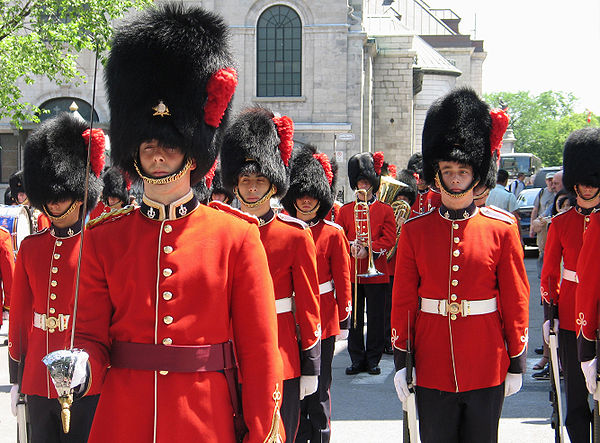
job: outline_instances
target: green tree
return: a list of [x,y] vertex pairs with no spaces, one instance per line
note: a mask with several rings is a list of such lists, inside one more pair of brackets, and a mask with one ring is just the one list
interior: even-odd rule
[[574,106],[578,99],[571,93],[549,91],[543,92],[536,96],[526,91],[516,92],[498,92],[484,95],[485,100],[492,106],[496,107],[503,101],[508,107],[508,112],[510,116],[510,125],[517,140],[515,144],[515,151],[532,153],[539,156],[545,166],[562,165],[562,152],[565,140],[572,131],[588,126],[600,126],[600,119],[596,116],[590,115],[591,122],[587,123],[588,113],[574,113]]
[[23,88],[44,77],[58,84],[72,83],[77,84],[87,79],[77,64],[78,54],[85,50],[95,51],[97,45],[101,52],[108,48],[113,29],[112,24],[114,20],[121,17],[132,7],[139,8],[152,2],[151,0],[0,0],[0,118],[9,117],[12,123],[19,127],[23,121],[39,121],[37,115],[40,111],[37,106],[23,101]]

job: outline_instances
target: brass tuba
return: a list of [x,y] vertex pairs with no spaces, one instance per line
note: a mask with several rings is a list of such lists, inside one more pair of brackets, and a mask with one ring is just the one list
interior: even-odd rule
[[395,244],[391,250],[387,252],[386,256],[389,262],[396,251],[401,230],[402,224],[397,222],[401,219],[405,221],[409,218],[411,211],[411,206],[405,200],[395,200],[398,194],[402,188],[408,188],[409,186],[403,182],[394,179],[388,176],[382,176],[380,180],[380,187],[378,193],[378,199],[383,202],[389,204],[393,209],[397,225],[396,240]]

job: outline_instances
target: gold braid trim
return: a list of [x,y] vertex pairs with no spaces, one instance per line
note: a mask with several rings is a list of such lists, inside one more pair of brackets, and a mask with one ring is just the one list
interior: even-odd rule
[[89,229],[103,223],[109,219],[120,217],[129,213],[133,211],[136,207],[133,205],[129,205],[120,209],[114,210],[110,212],[104,213],[94,219],[89,221],[86,225],[86,228]]
[[455,198],[462,198],[472,190],[479,184],[479,180],[474,180],[468,188],[464,191],[460,193],[453,193],[449,191],[445,188],[445,185],[440,177],[440,172],[439,170],[435,177],[435,184],[442,192],[448,196]]
[[70,206],[63,214],[59,216],[55,216],[51,215],[47,209],[45,204],[43,205],[43,209],[45,213],[49,218],[52,222],[60,221],[61,220],[65,218],[74,211],[74,210],[76,206],[77,200],[73,200],[73,201]]
[[165,177],[159,178],[153,178],[145,175],[140,169],[138,164],[137,159],[134,159],[134,166],[137,173],[142,178],[144,182],[155,185],[162,185],[166,184],[171,183],[179,179],[184,175],[185,175],[192,165],[192,159],[188,158],[185,164],[180,171],[172,174]]
[[254,208],[259,206],[272,197],[276,192],[276,191],[275,187],[271,184],[269,190],[262,198],[257,201],[253,203],[247,202],[246,201],[239,193],[237,187],[233,190],[235,194],[239,201],[243,203],[243,205],[249,208]]
[[283,396],[279,390],[279,383],[277,383],[275,391],[273,393],[272,397],[275,403],[271,427],[269,433],[263,443],[280,443],[281,439],[280,438],[279,427],[281,419],[279,408],[279,402]]

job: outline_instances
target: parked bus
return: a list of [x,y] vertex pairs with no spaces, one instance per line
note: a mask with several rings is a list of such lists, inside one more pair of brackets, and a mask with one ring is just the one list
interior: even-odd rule
[[529,153],[506,153],[501,155],[499,168],[506,170],[509,174],[509,178],[514,179],[519,172],[523,172],[527,176],[531,176],[541,169],[542,164],[541,160],[533,154]]

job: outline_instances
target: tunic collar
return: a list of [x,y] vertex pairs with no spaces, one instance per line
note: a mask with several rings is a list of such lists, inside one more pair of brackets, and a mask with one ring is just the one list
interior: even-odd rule
[[259,227],[267,224],[273,220],[275,216],[275,214],[272,208],[269,208],[268,212],[258,218],[259,220]]
[[442,204],[439,209],[439,212],[442,217],[451,220],[463,220],[467,219],[471,217],[477,212],[477,208],[473,202],[468,207],[456,210],[450,209],[446,207]]
[[596,207],[587,208],[583,208],[578,205],[576,205],[575,208],[576,211],[581,214],[585,216],[585,215],[589,215],[593,213],[594,212],[598,212],[600,208],[600,205],[594,206]]
[[164,219],[173,220],[185,217],[195,210],[199,206],[199,202],[191,190],[186,195],[172,203],[166,205],[154,201],[150,199],[145,195],[143,197],[140,209],[141,213],[146,217],[153,220],[163,221]]
[[51,235],[57,238],[68,238],[77,235],[81,232],[82,222],[80,218],[76,223],[70,226],[61,228],[57,227],[52,224],[50,230]]

